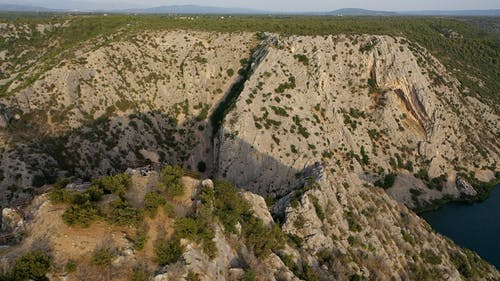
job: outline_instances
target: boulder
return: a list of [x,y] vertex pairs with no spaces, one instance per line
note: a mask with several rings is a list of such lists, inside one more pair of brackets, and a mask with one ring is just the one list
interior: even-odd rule
[[13,208],[4,208],[2,211],[2,218],[1,231],[4,232],[15,233],[23,229],[24,227],[24,220],[22,214],[17,210]]
[[212,189],[214,188],[214,184],[212,180],[210,179],[206,179],[201,182],[201,184],[203,189],[210,188],[208,189]]
[[260,196],[250,192],[246,192],[242,193],[243,198],[249,202],[254,215],[258,218],[262,220],[265,225],[270,225],[274,224],[274,221],[270,213],[266,203],[263,197]]
[[469,184],[466,180],[459,176],[457,176],[455,182],[458,189],[461,193],[462,194],[468,196],[475,196],[477,195],[477,191],[473,188],[471,184]]

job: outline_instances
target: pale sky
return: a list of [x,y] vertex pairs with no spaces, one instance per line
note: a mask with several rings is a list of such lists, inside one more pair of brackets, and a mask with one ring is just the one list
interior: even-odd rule
[[168,5],[180,5],[191,4],[203,6],[250,8],[269,11],[328,11],[343,8],[361,8],[374,10],[397,11],[420,10],[453,10],[476,9],[500,9],[500,0],[349,0],[249,0],[244,1],[240,0],[164,0],[57,0],[0,0],[0,3],[7,4],[26,4],[50,8],[75,9],[90,8],[99,9],[108,9],[141,8]]

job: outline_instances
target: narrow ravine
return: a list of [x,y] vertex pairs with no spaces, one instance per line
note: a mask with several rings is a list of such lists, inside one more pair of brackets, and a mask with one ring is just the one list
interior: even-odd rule
[[266,34],[263,40],[252,52],[245,66],[238,72],[239,76],[237,80],[233,83],[223,98],[216,106],[209,118],[212,129],[212,136],[211,136],[213,151],[213,163],[212,176],[217,174],[218,167],[219,151],[218,147],[220,142],[220,138],[223,137],[221,130],[223,124],[226,116],[231,110],[233,110],[238,99],[245,87],[245,83],[250,79],[252,75],[268,54],[270,47],[278,44],[278,36]]

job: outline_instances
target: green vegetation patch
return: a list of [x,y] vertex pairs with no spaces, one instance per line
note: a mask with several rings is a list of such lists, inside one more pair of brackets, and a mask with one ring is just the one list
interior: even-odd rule
[[179,166],[165,166],[160,173],[161,180],[160,181],[159,188],[164,191],[172,198],[178,196],[182,196],[185,192],[183,183],[182,182],[182,177],[184,173],[183,169]]
[[145,195],[144,204],[144,209],[146,213],[147,213],[149,217],[153,218],[156,216],[158,208],[167,204],[166,200],[161,193],[157,192],[150,192]]
[[298,55],[294,55],[294,58],[298,60],[298,61],[306,66],[309,65],[309,58],[304,54],[296,54]]
[[[63,184],[56,184],[53,189],[49,194],[49,198],[54,204],[64,203],[69,205],[62,216],[63,221],[70,226],[76,226],[87,227],[95,221],[99,219],[103,219],[112,224],[123,226],[126,225],[135,225],[140,222],[142,215],[141,211],[131,206],[129,202],[124,197],[131,184],[131,180],[130,175],[124,173],[113,176],[102,177],[94,180],[91,186],[85,192],[70,191],[63,188]],[[97,204],[105,194],[117,197],[114,200],[103,207]]]
[[7,273],[0,276],[0,280],[14,281],[37,280],[35,281],[49,280],[46,276],[52,264],[52,257],[46,253],[41,251],[34,251],[26,254],[17,259],[11,271]]

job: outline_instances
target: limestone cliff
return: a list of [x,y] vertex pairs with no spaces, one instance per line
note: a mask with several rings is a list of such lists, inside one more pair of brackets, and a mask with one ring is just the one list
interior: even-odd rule
[[[30,53],[35,61],[51,53],[49,49],[12,53],[0,50],[1,89],[10,95],[0,97],[0,205],[3,209],[2,242],[21,242],[3,249],[0,273],[11,267],[15,258],[30,250],[50,251],[55,262],[48,275],[54,280],[125,280],[137,267],[156,280],[239,280],[252,277],[265,280],[498,280],[499,272],[472,252],[459,247],[436,233],[412,211],[443,197],[471,199],[483,192],[469,180],[489,181],[498,175],[500,148],[497,137],[500,130],[498,108],[465,94],[468,90],[439,61],[418,44],[397,36],[367,35],[289,36],[267,33],[228,33],[189,31],[153,31],[125,36],[126,29],[117,34],[107,35],[74,48],[72,53],[50,58],[58,63],[15,65],[15,59]],[[241,189],[237,196],[229,192],[238,205],[223,201],[226,194],[216,194],[213,183],[188,177],[182,179],[188,191],[182,198],[169,199],[173,207],[154,218],[144,218],[141,227],[116,227],[104,219],[86,228],[70,227],[60,218],[70,207],[48,201],[46,191],[61,188],[86,197],[92,190],[91,179],[127,171],[133,175],[130,190],[117,194],[107,190],[89,206],[105,210],[94,216],[105,216],[113,202],[135,214],[145,213],[145,193],[157,191],[160,180],[156,168],[176,163],[204,178],[224,179]],[[152,241],[162,236],[173,236],[175,223],[186,219],[204,223],[178,240],[183,250],[178,259],[161,262],[154,257],[155,247]],[[93,267],[88,255],[108,243],[113,246],[113,261],[108,268]],[[28,36],[30,26],[0,25],[2,38]],[[38,26],[42,33],[67,27],[63,24]],[[141,250],[134,248],[142,235],[149,237]],[[76,260],[85,265],[69,271],[67,264]],[[74,182],[65,186],[52,185],[64,177]],[[259,239],[250,238],[257,232]]]
[[[488,175],[485,180],[490,180],[498,168],[499,145],[494,133],[499,131],[498,114],[477,100],[464,97],[459,88],[459,82],[449,75],[441,64],[417,45],[404,39],[385,36],[330,36],[326,37],[296,37],[282,38],[270,50],[262,63],[247,82],[233,110],[227,117],[218,139],[218,175],[266,196],[281,196],[288,193],[294,181],[294,175],[315,162],[323,162],[336,177],[343,178],[354,172],[366,182],[373,183],[391,173],[402,175],[388,191],[395,199],[411,207],[446,195],[459,196],[462,192],[455,184],[455,175],[459,172],[475,172]],[[423,181],[441,177],[443,184],[430,190]],[[419,198],[412,198],[411,189],[419,191]],[[412,175],[420,173],[425,175],[417,178]]]

